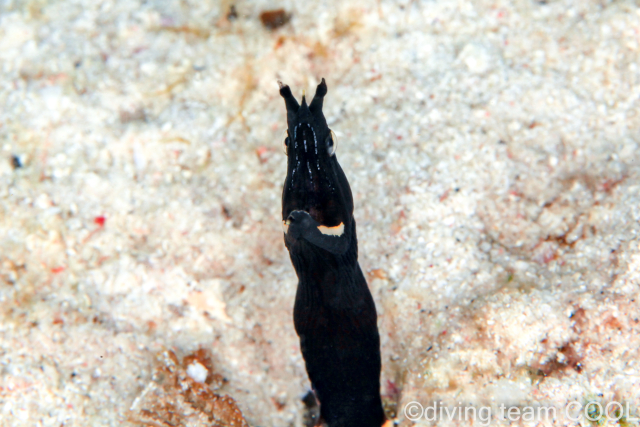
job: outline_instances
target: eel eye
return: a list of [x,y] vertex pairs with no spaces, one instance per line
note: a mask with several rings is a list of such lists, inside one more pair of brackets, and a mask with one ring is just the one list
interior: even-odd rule
[[335,154],[337,147],[337,138],[335,134],[331,129],[330,131],[330,135],[326,138],[327,151],[329,155],[329,156],[333,156]]
[[285,138],[282,146],[284,154],[287,155],[288,153],[288,148],[290,140],[290,139],[287,132],[285,134]]

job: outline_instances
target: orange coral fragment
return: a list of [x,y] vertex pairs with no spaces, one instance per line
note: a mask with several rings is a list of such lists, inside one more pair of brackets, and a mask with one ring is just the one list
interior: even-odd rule
[[153,375],[153,379],[138,398],[134,402],[131,409],[130,421],[140,425],[164,426],[225,427],[245,427],[249,426],[233,398],[226,395],[219,395],[213,392],[209,384],[196,381],[188,375],[185,366],[195,361],[202,364],[211,370],[211,360],[202,350],[186,357],[182,366],[174,353],[169,350],[163,352],[158,356],[161,364]]

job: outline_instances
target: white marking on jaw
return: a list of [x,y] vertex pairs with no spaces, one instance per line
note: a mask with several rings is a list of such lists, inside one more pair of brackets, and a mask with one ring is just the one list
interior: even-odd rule
[[282,226],[284,234],[288,234],[289,222],[288,220],[286,221],[282,221]]
[[334,236],[341,236],[344,232],[344,223],[340,223],[338,226],[330,227],[323,226],[321,225],[317,227],[318,229],[322,234]]
[[304,144],[305,152],[307,152],[307,147],[306,140],[303,140]]
[[308,161],[307,162],[307,166],[310,177],[312,174],[311,169]]

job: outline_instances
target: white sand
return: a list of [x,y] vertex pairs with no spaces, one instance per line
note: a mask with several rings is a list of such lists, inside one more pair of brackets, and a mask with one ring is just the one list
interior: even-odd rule
[[[301,426],[303,395],[309,386],[291,320],[296,278],[281,237],[280,200],[286,165],[281,146],[286,121],[276,79],[289,83],[297,97],[326,77],[325,115],[339,139],[338,156],[354,191],[362,265],[379,308],[385,395],[399,388],[400,412],[406,402],[488,405],[565,405],[568,401],[629,402],[634,409],[640,405],[639,243],[640,11],[635,1],[579,0],[449,1],[323,1],[313,7],[290,1],[239,2],[237,20],[225,20],[231,1],[4,1],[0,5],[0,253],[0,424],[4,426],[116,426],[127,424],[131,404],[150,382],[158,351],[172,349],[182,356],[202,347],[211,351],[218,372],[228,379],[226,387],[253,426]],[[273,32],[261,27],[259,12],[281,6],[292,14],[292,22]],[[16,155],[24,167],[13,170],[11,156]],[[400,414],[401,426],[413,425]]]

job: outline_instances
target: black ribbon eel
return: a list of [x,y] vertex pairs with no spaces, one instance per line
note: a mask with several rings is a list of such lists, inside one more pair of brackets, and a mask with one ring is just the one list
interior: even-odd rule
[[385,420],[380,395],[380,376],[381,366],[380,345],[375,304],[357,259],[358,253],[353,201],[350,185],[335,155],[337,139],[328,126],[322,110],[327,88],[324,78],[317,88],[312,102],[308,105],[303,94],[301,105],[294,97],[289,86],[280,83],[280,94],[285,100],[288,128],[284,146],[288,161],[287,174],[283,189],[282,208],[284,240],[299,280],[296,295],[293,317],[308,375],[319,402],[321,417],[329,427],[380,427]]

